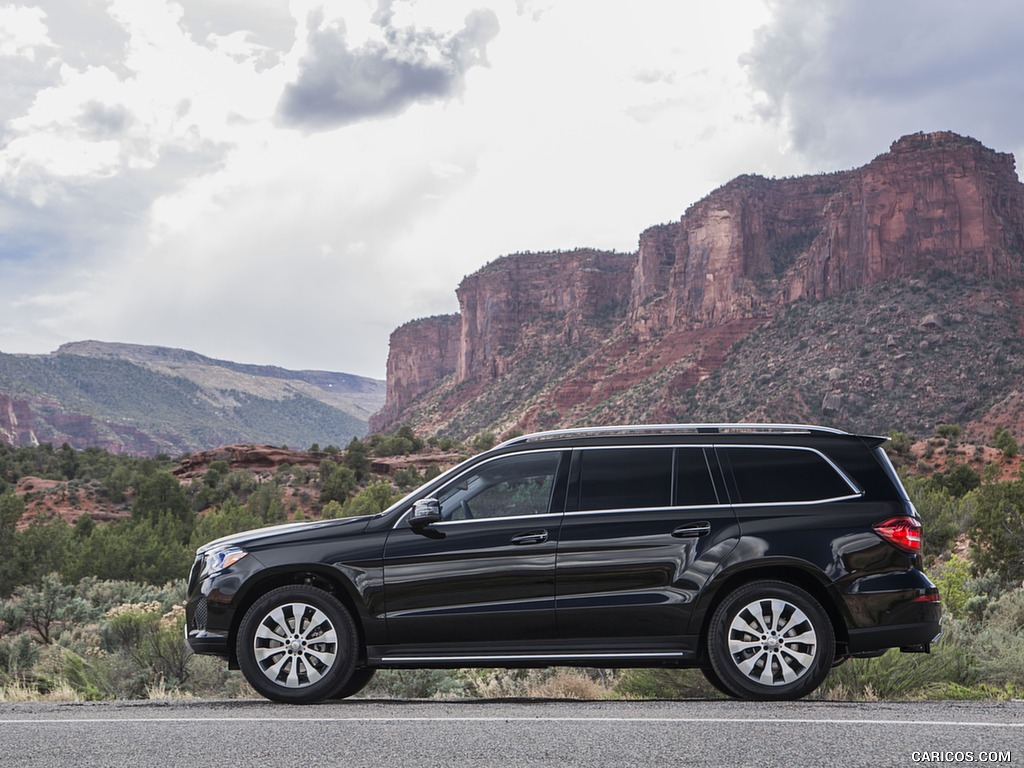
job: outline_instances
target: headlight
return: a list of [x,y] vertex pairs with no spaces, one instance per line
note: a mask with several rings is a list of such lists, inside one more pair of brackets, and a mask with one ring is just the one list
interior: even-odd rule
[[202,577],[209,576],[224,570],[236,563],[249,553],[239,547],[229,546],[212,550],[205,553],[204,558]]

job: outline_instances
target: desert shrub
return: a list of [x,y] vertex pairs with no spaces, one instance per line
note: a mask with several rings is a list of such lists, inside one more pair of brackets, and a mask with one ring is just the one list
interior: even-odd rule
[[39,644],[33,641],[27,632],[0,638],[0,683],[5,683],[26,678],[39,659]]
[[959,464],[936,478],[949,493],[955,498],[961,498],[974,489],[981,485],[981,478],[979,474],[968,466],[963,464]]
[[411,669],[409,670],[380,670],[362,693],[362,696],[401,699],[424,698],[446,698],[463,697],[468,694],[467,684],[454,670]]
[[936,435],[946,440],[949,446],[954,446],[961,434],[961,427],[957,424],[940,423],[936,425],[935,432]]
[[970,634],[956,621],[945,623],[942,637],[929,654],[905,654],[893,648],[877,658],[851,659],[834,668],[821,687],[810,698],[827,700],[891,700],[925,698],[931,692],[955,684],[969,687],[978,681],[977,668],[970,644]]
[[182,640],[185,619],[183,606],[177,605],[165,613],[158,601],[146,604],[127,604],[113,608],[107,612],[100,630],[102,648],[106,653],[127,661],[127,675],[122,673],[117,682],[117,693],[140,697],[150,688],[159,685],[179,686],[187,682],[190,676],[189,663],[193,654]]
[[934,557],[947,549],[952,541],[961,530],[961,520],[963,516],[962,505],[941,483],[937,483],[934,478],[911,477],[905,483],[908,494],[921,517],[924,529],[924,552],[927,557]]
[[701,671],[696,669],[672,669],[653,668],[649,669],[631,669],[623,672],[615,687],[616,692],[628,698],[651,699],[698,699],[717,698],[722,696],[706,679]]
[[400,490],[407,491],[417,487],[425,480],[415,466],[410,466],[395,471],[393,475],[393,480]]
[[345,517],[343,505],[336,501],[332,500],[322,507],[321,512],[321,519],[333,519]]
[[1008,458],[1012,458],[1016,456],[1018,451],[1018,445],[1014,437],[1005,426],[999,425],[994,431],[993,435],[992,446],[1003,452],[1004,456]]
[[74,586],[64,584],[55,572],[44,577],[38,585],[23,585],[17,588],[9,599],[0,604],[0,618],[12,631],[27,631],[42,644],[46,645],[56,642],[66,625],[88,621],[94,613],[90,604],[78,596]]
[[615,678],[614,673],[609,670],[558,667],[542,669],[482,669],[464,670],[462,674],[467,683],[471,695],[478,697],[495,698],[543,698],[598,699],[611,698]]
[[937,586],[941,595],[944,614],[954,619],[964,619],[966,615],[966,606],[973,595],[970,571],[970,562],[954,553],[948,560],[936,564],[930,575]]
[[472,446],[475,451],[482,452],[494,447],[497,443],[497,436],[492,432],[486,431],[478,434],[472,441]]
[[980,678],[988,683],[998,685],[1024,685],[1024,587],[1019,587],[1005,593],[987,606],[983,624],[977,628],[973,646],[978,662]]
[[976,572],[981,573],[988,571],[994,572],[1005,586],[1017,586],[1024,580],[1024,559],[1020,556],[1024,548],[1024,481],[1018,481],[982,485],[974,494],[975,505],[970,532],[972,546],[971,553]]

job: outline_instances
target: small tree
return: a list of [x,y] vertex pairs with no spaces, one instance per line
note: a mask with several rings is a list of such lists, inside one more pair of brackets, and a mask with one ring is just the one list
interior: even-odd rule
[[938,437],[945,439],[950,447],[955,445],[961,433],[961,427],[957,424],[949,424],[941,423],[936,426],[935,433]]
[[1021,556],[1024,546],[1024,481],[1017,481],[982,485],[975,493],[976,504],[971,527],[972,555],[977,572],[991,571],[997,574],[1004,585],[1019,585],[1024,579],[1024,561]]
[[1015,439],[1008,429],[1004,426],[1000,425],[994,430],[992,446],[1001,451],[1006,458],[1012,458],[1016,456],[1018,451],[1018,445]]
[[56,641],[65,625],[83,622],[90,617],[91,607],[88,602],[78,597],[74,586],[63,584],[58,574],[53,573],[45,575],[38,586],[25,585],[17,588],[11,598],[0,607],[0,616],[13,630],[26,629],[34,633],[42,644],[47,645]]
[[328,460],[324,460],[321,464],[322,484],[321,482],[320,500],[321,504],[326,504],[332,501],[336,501],[343,504],[355,489],[357,484],[356,474],[350,467],[343,465],[337,465]]
[[190,527],[193,521],[193,514],[187,497],[179,482],[169,471],[156,471],[144,479],[139,486],[135,502],[132,509],[132,518],[138,520],[144,519],[155,520],[160,513],[166,511]]
[[394,502],[396,498],[391,486],[387,481],[378,481],[368,486],[344,505],[344,516],[348,517],[364,515],[372,515],[380,513]]
[[371,463],[369,457],[369,449],[365,443],[354,437],[350,442],[346,449],[344,456],[343,463],[354,472],[357,482],[362,482],[368,478],[371,470]]
[[473,448],[477,451],[480,452],[488,450],[496,445],[497,441],[497,436],[492,432],[486,431],[480,433],[473,439],[472,444]]

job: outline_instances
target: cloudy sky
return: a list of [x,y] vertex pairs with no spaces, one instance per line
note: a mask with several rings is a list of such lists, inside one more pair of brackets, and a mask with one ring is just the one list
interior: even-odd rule
[[389,332],[412,318],[457,311],[454,289],[463,277],[504,253],[585,247],[632,251],[643,228],[678,218],[689,205],[742,172],[781,176],[857,167],[883,152],[902,134],[950,129],[1024,158],[1024,6],[1014,0],[735,0],[608,0],[0,0],[0,352],[45,353],[68,341],[91,339],[178,347],[233,361],[349,372],[383,378]]

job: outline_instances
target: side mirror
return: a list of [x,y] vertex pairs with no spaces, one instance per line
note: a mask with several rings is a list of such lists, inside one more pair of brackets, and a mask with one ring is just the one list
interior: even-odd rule
[[409,520],[411,525],[415,528],[421,528],[440,521],[441,519],[441,512],[438,500],[433,498],[426,498],[415,502]]

